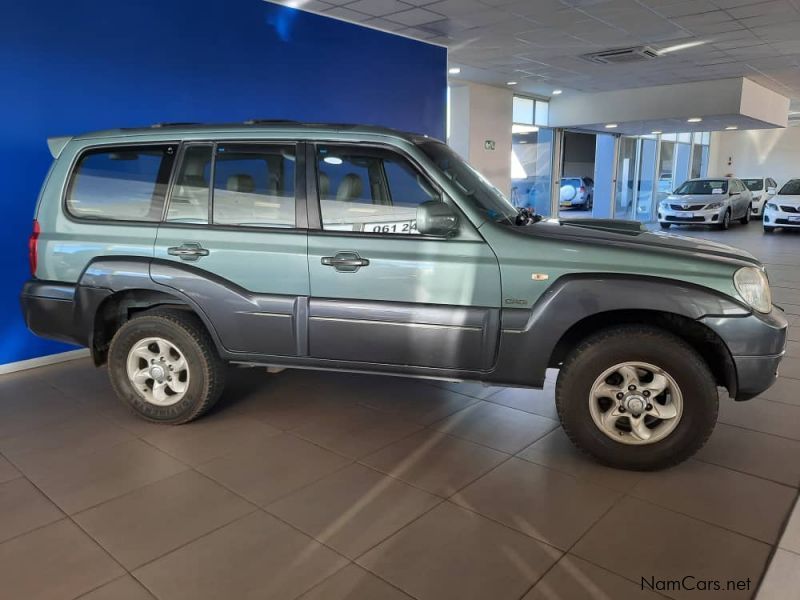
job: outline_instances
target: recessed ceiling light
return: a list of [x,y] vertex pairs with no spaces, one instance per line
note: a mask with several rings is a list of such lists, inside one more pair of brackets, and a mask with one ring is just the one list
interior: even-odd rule
[[737,130],[738,128],[738,126],[729,126],[725,127],[725,130]]
[[510,86],[517,85],[518,82],[516,81],[508,81],[507,84],[508,85]]
[[702,122],[702,118],[698,117],[694,117],[687,119],[687,122],[692,123],[697,123]]
[[664,132],[659,130],[655,130],[650,133],[653,135],[659,135],[663,133]]
[[452,75],[456,75],[460,74],[461,70],[459,67],[453,67],[448,70],[448,73]]
[[552,91],[552,95],[554,96],[559,95],[563,93],[563,90],[559,89],[556,89]]
[[605,124],[605,128],[611,129],[619,127],[617,126],[619,125],[615,123]]

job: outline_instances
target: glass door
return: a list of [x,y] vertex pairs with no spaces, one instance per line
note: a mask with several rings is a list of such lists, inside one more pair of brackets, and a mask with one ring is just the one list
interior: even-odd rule
[[658,143],[656,138],[643,137],[639,140],[640,145],[638,169],[636,213],[633,219],[644,222],[654,221],[654,213],[653,208],[655,193],[655,168],[657,159]]
[[638,149],[638,138],[622,136],[619,141],[619,152],[617,164],[617,179],[615,192],[614,217],[618,219],[633,219],[635,206],[634,197],[635,182],[637,178],[636,173]]

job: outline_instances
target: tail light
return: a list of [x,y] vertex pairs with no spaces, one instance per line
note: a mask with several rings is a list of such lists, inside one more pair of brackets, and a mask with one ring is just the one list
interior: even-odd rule
[[586,191],[586,187],[582,185],[583,186],[580,186],[579,190],[581,193],[585,193]]
[[29,239],[29,259],[31,275],[35,277],[38,263],[38,241],[40,233],[40,227],[38,221],[34,219],[33,224],[32,232]]

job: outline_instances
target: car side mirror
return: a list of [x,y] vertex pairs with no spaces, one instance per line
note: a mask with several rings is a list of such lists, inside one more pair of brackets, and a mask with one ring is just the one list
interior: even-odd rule
[[771,195],[775,195],[777,191],[777,188],[773,187],[768,187],[767,189],[767,193]]
[[457,231],[459,219],[458,215],[452,207],[444,202],[438,201],[428,201],[420,204],[417,209],[416,214],[417,229],[421,234],[445,237],[453,236]]

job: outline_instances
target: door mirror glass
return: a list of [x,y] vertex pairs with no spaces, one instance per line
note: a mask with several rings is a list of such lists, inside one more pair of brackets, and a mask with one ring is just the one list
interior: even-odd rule
[[458,229],[458,216],[454,209],[446,203],[439,201],[428,201],[420,204],[417,208],[416,214],[417,228],[420,234],[446,237],[454,235]]

